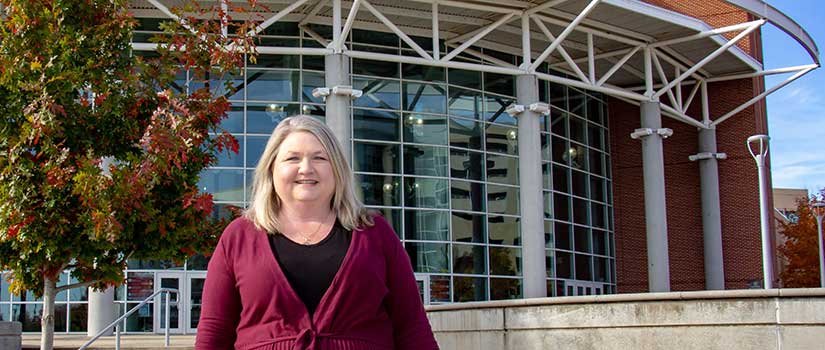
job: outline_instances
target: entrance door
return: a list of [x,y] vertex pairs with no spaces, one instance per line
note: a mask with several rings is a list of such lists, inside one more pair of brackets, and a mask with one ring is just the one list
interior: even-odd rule
[[430,304],[430,290],[429,275],[417,274],[416,273],[415,277],[419,290],[419,294],[422,300],[424,305]]
[[[170,294],[169,325],[170,325],[169,332],[175,334],[183,334],[185,325],[184,313],[180,311],[186,309],[185,272],[183,271],[163,271],[155,273],[155,282],[156,290],[160,288],[172,288],[176,289],[180,292]],[[154,333],[164,333],[166,326],[166,295],[164,293],[157,296],[154,302],[155,306],[154,313]]]
[[186,333],[192,334],[196,333],[196,329],[199,321],[202,301],[202,294],[207,271],[190,271],[186,273],[186,292],[184,300],[186,300],[185,316],[186,324]]
[[566,280],[565,283],[567,289],[566,292],[566,296],[574,296],[595,295],[599,295],[604,294],[604,285],[601,283],[597,283],[580,281],[570,280]]

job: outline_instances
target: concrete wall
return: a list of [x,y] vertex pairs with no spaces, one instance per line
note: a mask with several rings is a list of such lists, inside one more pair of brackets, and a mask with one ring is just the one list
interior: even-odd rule
[[752,290],[635,294],[550,298],[432,306],[428,308],[428,315],[442,350],[489,349],[645,349],[673,350],[678,349],[818,349],[825,343],[825,289]]
[[12,322],[0,321],[0,349],[7,350],[17,350],[21,349],[22,339],[21,335],[22,333],[22,324],[19,322]]

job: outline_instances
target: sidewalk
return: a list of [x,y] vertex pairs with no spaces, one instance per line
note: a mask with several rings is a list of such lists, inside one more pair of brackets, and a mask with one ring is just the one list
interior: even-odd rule
[[[121,336],[121,349],[136,350],[147,350],[164,349],[164,335],[148,334],[130,334]],[[83,334],[56,334],[54,343],[55,350],[72,349],[76,350],[90,338]],[[194,345],[195,335],[170,335],[170,345],[169,349],[182,350],[190,350],[194,349]],[[40,333],[32,333],[30,334],[23,334],[22,349],[40,349]],[[88,349],[115,349],[115,336],[107,336],[100,338],[91,345]]]

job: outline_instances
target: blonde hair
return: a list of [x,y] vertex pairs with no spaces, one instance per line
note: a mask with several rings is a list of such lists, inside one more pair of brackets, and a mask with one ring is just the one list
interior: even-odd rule
[[298,115],[282,120],[272,133],[254,173],[250,207],[245,211],[244,216],[255,224],[256,228],[263,230],[269,233],[276,233],[280,231],[280,224],[278,217],[282,204],[273,183],[273,165],[278,154],[282,142],[293,132],[308,132],[317,138],[328,155],[332,166],[335,188],[330,205],[331,209],[338,219],[342,226],[348,230],[354,230],[361,227],[374,225],[372,217],[355,195],[352,172],[347,162],[339,142],[332,131],[326,124],[312,117],[302,115]]

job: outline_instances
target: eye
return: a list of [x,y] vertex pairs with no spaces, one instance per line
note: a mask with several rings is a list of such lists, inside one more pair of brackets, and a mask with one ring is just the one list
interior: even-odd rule
[[294,156],[290,156],[286,158],[286,161],[293,161],[298,160],[298,157]]
[[315,159],[318,160],[327,160],[327,158],[323,156],[315,156]]

